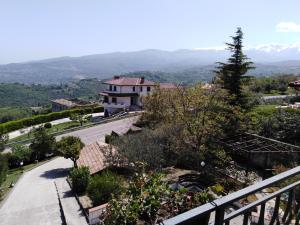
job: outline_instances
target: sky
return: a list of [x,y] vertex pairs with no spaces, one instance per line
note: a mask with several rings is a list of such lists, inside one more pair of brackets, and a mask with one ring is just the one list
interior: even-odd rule
[[300,45],[300,0],[294,0],[178,0],[0,0],[0,64],[28,61],[63,56],[76,56],[123,51],[134,51],[146,49],[154,49],[169,50],[206,48],[223,46],[225,41],[230,41],[229,36],[235,33],[236,27],[241,27],[245,35],[244,44],[248,46],[256,46],[275,43],[286,45]]

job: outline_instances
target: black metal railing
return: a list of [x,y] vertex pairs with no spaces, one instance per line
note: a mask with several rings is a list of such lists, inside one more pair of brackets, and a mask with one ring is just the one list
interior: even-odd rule
[[[214,225],[230,225],[230,223],[245,225],[255,224],[262,225],[278,225],[282,224],[287,225],[294,224],[299,225],[299,204],[296,197],[296,188],[300,186],[300,181],[293,179],[293,182],[288,179],[300,174],[300,166],[299,166],[292,169],[255,184],[211,202],[193,209],[174,217],[159,223],[166,225]],[[262,197],[250,203],[242,205],[242,206],[234,211],[229,212],[228,209],[233,207],[233,203],[248,197],[248,196],[259,193],[263,196]],[[271,187],[276,187],[271,190],[276,190],[268,193],[263,193],[263,191]],[[267,212],[266,206],[271,204],[273,202],[271,212]],[[283,182],[288,180],[286,186]],[[256,218],[252,215],[256,213]]]

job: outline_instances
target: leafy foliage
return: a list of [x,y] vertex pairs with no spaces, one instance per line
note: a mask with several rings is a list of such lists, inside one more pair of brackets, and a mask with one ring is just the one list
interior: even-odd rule
[[32,158],[32,149],[24,145],[14,145],[12,148],[12,152],[10,156],[9,157],[9,164],[10,168],[13,167],[19,167],[23,162],[23,165],[30,163]]
[[199,84],[189,88],[180,88],[171,91],[167,91],[159,89],[145,99],[145,112],[142,117],[142,121],[149,121],[151,127],[156,129],[159,127],[169,125],[167,132],[172,131],[170,145],[167,146],[170,151],[181,156],[183,152],[191,151],[198,162],[201,160],[212,161],[215,159],[221,149],[216,144],[216,140],[227,135],[231,135],[244,129],[242,121],[244,120],[243,115],[238,107],[229,105],[230,98],[225,90],[214,87],[206,90],[203,85]]
[[78,194],[83,194],[86,192],[90,179],[90,175],[89,168],[87,167],[80,167],[78,168],[73,168],[70,173],[70,176],[72,184],[72,189]]
[[4,154],[0,154],[0,185],[5,181],[8,170],[8,160],[6,155]]
[[77,167],[76,160],[79,158],[81,149],[84,147],[84,144],[79,137],[72,136],[68,136],[66,137],[62,137],[62,138],[57,144],[57,149],[58,153],[62,155],[65,158],[70,159],[73,161],[74,165],[74,167]]
[[34,137],[34,138],[31,144],[30,145],[31,150],[32,148],[34,158],[38,160],[41,160],[45,158],[46,154],[50,154],[53,153],[56,147],[56,142],[54,136],[51,135],[46,132],[45,128],[42,127],[35,129],[33,133]]
[[44,128],[48,129],[52,127],[52,124],[49,122],[48,122],[44,124]]
[[9,138],[10,137],[6,134],[1,134],[0,132],[0,151],[4,150],[5,146],[4,145],[8,142]]
[[54,112],[46,114],[39,115],[14,121],[12,121],[0,124],[0,134],[6,133],[19,129],[26,127],[43,123],[58,119],[69,117],[71,115],[77,113],[84,114],[96,112],[103,112],[103,107],[98,106],[100,107],[84,107],[58,112]]
[[23,107],[34,106],[43,106],[50,105],[50,100],[60,98],[71,98],[84,97],[88,98],[96,95],[104,89],[103,84],[99,80],[95,79],[86,79],[75,82],[69,82],[64,84],[56,85],[46,85],[34,84],[30,85],[15,83],[0,83],[0,107],[10,107],[14,106],[18,107],[23,106]]
[[244,105],[245,98],[243,100],[242,85],[242,80],[245,76],[248,70],[253,68],[252,65],[253,63],[249,61],[246,55],[242,52],[243,44],[242,46],[243,34],[241,28],[237,28],[236,35],[232,37],[232,43],[226,43],[228,49],[232,54],[227,63],[222,63],[218,62],[219,66],[217,67],[218,71],[216,71],[217,75],[217,82],[221,83],[222,87],[229,91],[229,94],[233,96],[232,103],[236,105]]
[[186,189],[182,189],[179,191],[172,191],[163,180],[161,174],[157,173],[147,174],[141,172],[136,174],[134,178],[129,182],[129,187],[120,194],[116,196],[109,202],[107,215],[104,219],[104,224],[114,225],[137,224],[156,224],[158,220],[166,217],[170,217],[186,211],[192,208],[208,202],[213,197],[206,191],[195,193],[189,193]]
[[88,186],[87,191],[88,195],[91,199],[93,203],[94,206],[106,203],[111,199],[112,195],[112,194],[116,194],[120,191],[121,187],[121,178],[115,174],[111,172],[105,170],[102,174],[93,176]]

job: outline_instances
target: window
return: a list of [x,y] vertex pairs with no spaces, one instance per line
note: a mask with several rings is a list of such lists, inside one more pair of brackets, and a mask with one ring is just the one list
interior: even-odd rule
[[132,89],[133,92],[135,92],[135,86],[133,86]]
[[141,85],[140,90],[141,93],[143,91],[143,87]]
[[114,87],[114,91],[117,91],[117,87],[115,85]]
[[151,87],[147,87],[147,92],[150,92],[151,91]]
[[116,97],[112,97],[112,103],[116,103],[115,104],[117,103],[117,98]]
[[109,85],[109,91],[112,91],[112,85]]

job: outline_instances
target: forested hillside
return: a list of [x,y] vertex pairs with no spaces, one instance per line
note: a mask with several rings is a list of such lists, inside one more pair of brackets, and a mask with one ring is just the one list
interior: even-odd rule
[[4,83],[0,84],[0,107],[23,106],[29,107],[36,106],[49,105],[51,99],[60,98],[89,97],[93,97],[104,88],[101,82],[95,79],[87,79],[85,80],[81,80],[77,82],[70,82],[65,84],[57,85],[28,85],[16,83],[10,84],[12,83],[6,84]]

